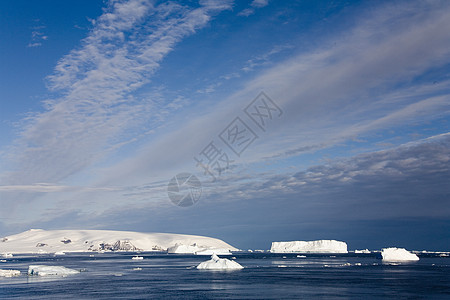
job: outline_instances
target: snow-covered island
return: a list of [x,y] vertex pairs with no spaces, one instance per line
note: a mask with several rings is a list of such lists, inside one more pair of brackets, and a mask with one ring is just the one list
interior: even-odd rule
[[236,270],[243,269],[243,266],[236,262],[228,259],[224,259],[220,258],[215,254],[213,254],[210,260],[200,263],[197,267],[197,269],[212,270]]
[[210,254],[237,251],[238,249],[219,239],[202,236],[162,233],[143,233],[127,231],[91,230],[50,230],[32,229],[22,233],[5,237],[0,240],[0,253],[53,253],[82,252],[125,251],[165,251],[174,247],[182,245],[189,249],[195,249],[195,252],[186,252],[196,254],[202,252]]
[[403,248],[398,248],[392,247],[390,248],[386,248],[382,249],[381,256],[382,254],[382,260],[388,262],[392,262],[411,261],[418,261],[419,257],[415,254],[410,252]]
[[273,242],[271,247],[270,252],[275,253],[348,253],[347,249],[347,245],[345,242],[333,240],[318,240],[314,241],[300,241],[278,242]]

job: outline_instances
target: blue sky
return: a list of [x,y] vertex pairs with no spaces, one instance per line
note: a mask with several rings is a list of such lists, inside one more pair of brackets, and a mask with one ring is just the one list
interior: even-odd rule
[[[57,229],[110,229],[198,234],[221,238],[238,247],[268,249],[273,240],[337,239],[347,241],[350,249],[396,246],[414,249],[450,250],[450,125],[449,73],[450,65],[450,4],[446,1],[219,1],[211,0],[189,1],[17,1],[0,2],[0,91],[0,234],[7,235],[31,228]],[[167,196],[167,184],[172,177],[183,172],[194,174],[202,183],[202,196],[195,205],[183,208],[174,205]],[[224,130],[232,128],[235,117],[248,126],[256,138],[237,156],[220,137]],[[228,168],[217,174],[215,182],[195,161],[212,142],[228,160]],[[280,109],[260,127],[244,110],[262,91]]]

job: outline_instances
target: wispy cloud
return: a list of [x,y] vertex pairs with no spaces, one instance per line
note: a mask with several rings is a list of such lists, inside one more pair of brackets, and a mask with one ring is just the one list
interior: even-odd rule
[[[415,78],[434,68],[447,63],[450,52],[450,34],[445,28],[450,25],[447,15],[450,7],[439,5],[429,7],[424,13],[419,2],[412,2],[401,9],[394,5],[383,6],[374,12],[360,13],[353,28],[344,27],[326,42],[329,47],[321,46],[308,53],[301,53],[264,71],[250,81],[243,84],[244,88],[217,102],[215,108],[208,108],[208,113],[195,115],[195,120],[183,122],[183,126],[154,141],[135,156],[105,170],[101,184],[111,181],[117,184],[122,179],[113,174],[126,174],[138,181],[148,176],[150,170],[159,170],[159,176],[171,176],[179,167],[192,165],[192,157],[206,145],[263,89],[284,109],[283,118],[242,157],[245,163],[259,163],[270,157],[276,159],[334,146],[365,134],[407,124],[415,118],[425,122],[450,113],[447,99],[450,92],[448,86],[420,80]],[[189,140],[184,139],[189,134]]]
[[250,5],[251,7],[245,9],[238,13],[239,16],[249,16],[255,13],[255,9],[264,7],[268,5],[269,4],[269,0],[253,0]]
[[130,93],[147,83],[161,61],[183,37],[190,35],[209,22],[211,16],[222,10],[230,7],[229,2],[202,1],[200,7],[194,8],[169,2],[155,6],[152,1],[139,0],[111,1],[100,17],[96,20],[90,34],[82,42],[81,47],[72,51],[58,62],[53,75],[48,77],[48,88],[60,95],[45,102],[45,111],[28,119],[27,124],[21,135],[21,139],[17,141],[14,158],[20,163],[15,176],[8,173],[8,180],[12,183],[22,183],[29,184],[42,180],[56,182],[88,166],[102,157],[108,149],[123,142],[120,133],[140,125],[156,114],[151,111],[155,106],[151,99],[135,99]]
[[57,185],[45,183],[37,183],[30,185],[18,185],[0,186],[0,191],[7,192],[19,192],[42,193],[65,192],[76,191],[80,192],[81,191],[113,191],[117,189],[107,187],[109,188],[104,188],[82,187]]
[[[48,37],[44,32],[44,31],[46,28],[46,26],[40,25],[38,26],[34,26],[32,29],[31,35],[31,39],[27,47],[37,47],[42,46],[42,42],[47,40],[49,38]],[[39,20],[36,20],[36,22],[39,22]]]

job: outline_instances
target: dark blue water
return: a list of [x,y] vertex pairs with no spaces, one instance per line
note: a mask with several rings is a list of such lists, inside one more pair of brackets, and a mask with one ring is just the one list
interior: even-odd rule
[[[182,299],[288,299],[311,298],[343,299],[388,298],[415,298],[450,299],[450,258],[429,254],[420,256],[421,261],[395,265],[383,264],[378,254],[316,255],[309,255],[305,258],[300,258],[293,254],[279,255],[259,253],[255,254],[235,254],[236,260],[246,269],[235,271],[219,271],[197,270],[195,266],[210,257],[141,253],[145,260],[131,260],[132,254],[120,253],[113,254],[103,253],[91,257],[87,254],[74,254],[62,256],[17,256],[0,263],[0,269],[16,269],[22,272],[23,276],[12,278],[0,278],[0,299],[18,298],[29,299]],[[63,277],[50,276],[46,277],[29,276],[25,275],[30,264],[59,265],[84,271],[79,274]]]

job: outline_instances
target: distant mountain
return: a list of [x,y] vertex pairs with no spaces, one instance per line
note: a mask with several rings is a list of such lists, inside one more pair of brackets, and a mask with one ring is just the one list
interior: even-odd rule
[[239,250],[219,239],[201,236],[179,234],[159,233],[143,233],[127,231],[91,230],[52,230],[32,229],[22,233],[5,237],[0,239],[0,253],[47,253],[105,251],[167,251],[167,249],[176,245],[184,245],[189,246],[193,245],[197,248],[204,250],[227,249],[231,251]]

